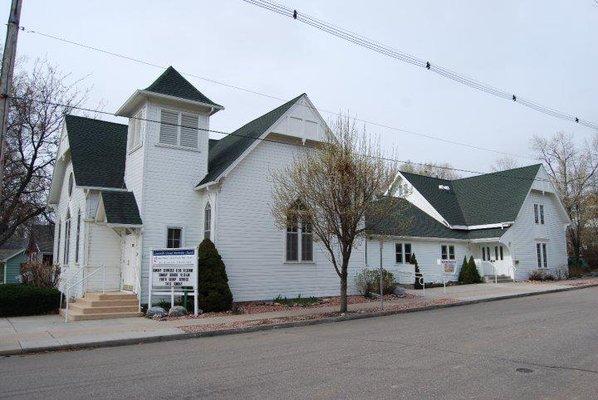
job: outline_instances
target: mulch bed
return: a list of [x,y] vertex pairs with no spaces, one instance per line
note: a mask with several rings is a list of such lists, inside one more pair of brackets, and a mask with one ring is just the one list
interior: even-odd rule
[[[180,326],[178,327],[188,333],[197,332],[205,332],[244,328],[258,326],[273,325],[290,322],[314,320],[342,316],[346,315],[338,312],[324,312],[315,314],[270,318],[264,318],[246,321],[239,321],[223,323],[206,324],[198,325]],[[408,295],[400,299],[395,296],[385,296],[385,301],[395,300],[391,303],[385,304],[384,311],[405,311],[433,305],[443,305],[458,302],[457,300],[444,298],[429,299],[412,295]],[[373,305],[372,309],[353,311],[349,310],[348,314],[362,314],[379,311],[379,307]],[[378,302],[379,300],[374,300],[364,299],[367,301],[358,301],[359,303],[368,302]],[[213,316],[219,316],[226,315],[226,313],[209,313]],[[196,318],[205,318],[205,314]],[[317,306],[311,308],[317,308]]]

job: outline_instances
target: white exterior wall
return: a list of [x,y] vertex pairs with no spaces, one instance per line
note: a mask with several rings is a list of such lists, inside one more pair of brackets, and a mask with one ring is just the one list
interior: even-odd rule
[[[515,262],[515,280],[527,280],[529,272],[537,269],[536,242],[543,242],[547,244],[548,269],[552,271],[556,269],[567,265],[567,258],[565,226],[566,222],[559,210],[558,200],[555,194],[550,192],[541,192],[533,190],[527,197],[519,214],[514,224],[500,240],[509,245]],[[535,224],[533,204],[544,204],[545,224]]]
[[[263,299],[270,300],[279,295],[290,297],[339,295],[340,280],[322,248],[314,242],[314,263],[285,263],[285,231],[276,227],[271,213],[269,200],[272,192],[272,184],[269,178],[272,172],[292,162],[294,156],[300,149],[294,146],[269,142],[261,142],[255,148],[225,179],[218,194],[217,207],[217,223],[215,242],[225,264],[234,301],[242,301]],[[364,246],[360,245],[353,251],[349,268],[349,291],[354,294],[353,277],[364,266]]]
[[[145,143],[146,129],[148,122],[144,120],[139,120],[140,132],[140,145],[134,148],[130,148],[129,137],[130,137],[132,128],[131,119],[129,119],[129,125],[127,143],[127,149],[125,171],[124,179],[127,189],[134,193],[140,212],[142,211],[143,199],[143,174],[145,150]],[[146,119],[147,113],[147,105],[145,105],[138,111],[141,114],[136,114],[141,118]]]
[[[438,263],[441,258],[441,245],[453,245],[455,248],[455,273],[452,275],[446,275],[446,279],[456,281],[461,267],[464,256],[470,257],[472,249],[472,245],[468,245],[466,242],[437,239],[420,239],[398,238],[396,239],[385,239],[382,251],[382,257],[383,267],[395,275],[395,280],[402,284],[413,284],[414,280],[412,276],[406,273],[414,274],[414,266],[405,262],[400,264],[396,263],[395,248],[395,243],[410,243],[412,253],[415,253],[420,271],[425,275],[426,282],[430,281],[437,282],[442,282],[443,267]],[[380,241],[376,238],[372,239],[368,239],[367,256],[369,269],[374,269],[379,268],[380,262]]]
[[[196,185],[207,172],[208,141],[209,133],[199,130],[199,150],[182,149],[159,144],[159,122],[146,122],[143,146],[142,198],[137,200],[143,223],[141,253],[141,303],[147,303],[150,250],[154,248],[164,248],[166,244],[167,227],[179,227],[183,229],[183,247],[196,247],[203,238],[203,207],[200,195],[194,190]],[[159,121],[161,104],[148,103],[146,119]],[[199,128],[209,129],[209,116],[200,114]],[[197,111],[165,105],[167,109],[198,113]],[[135,174],[131,173],[128,177],[132,179]]]

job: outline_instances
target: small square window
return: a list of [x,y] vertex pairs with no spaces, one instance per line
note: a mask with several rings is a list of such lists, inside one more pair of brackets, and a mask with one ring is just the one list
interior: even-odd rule
[[167,235],[167,248],[178,248],[182,247],[182,229],[180,228],[168,228]]

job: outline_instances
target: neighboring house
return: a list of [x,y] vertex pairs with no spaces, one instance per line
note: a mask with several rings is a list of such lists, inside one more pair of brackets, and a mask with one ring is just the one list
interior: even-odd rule
[[30,227],[23,228],[4,244],[0,249],[0,283],[17,283],[21,282],[21,265],[30,260],[38,260],[50,265],[52,264],[52,252],[54,225],[35,224]]
[[[313,242],[309,226],[300,221],[286,231],[275,226],[269,203],[272,172],[291,164],[295,156],[322,139],[327,126],[307,96],[302,94],[244,125],[231,134],[217,141],[209,138],[210,116],[224,108],[201,93],[171,67],[146,89],[135,91],[118,111],[119,115],[130,118],[128,125],[68,115],[60,141],[49,199],[57,220],[54,250],[56,263],[61,265],[63,283],[89,278],[75,291],[78,296],[91,289],[126,290],[138,294],[141,303],[147,303],[150,249],[159,248],[195,247],[205,238],[210,238],[215,244],[225,263],[231,289],[235,300],[271,299],[277,296],[317,296],[338,294],[339,279],[322,249]],[[352,276],[364,263],[363,246],[356,250],[350,267]]]
[[0,284],[20,283],[21,265],[27,261],[27,258],[24,247],[16,248],[6,248],[4,247],[0,249]]
[[435,281],[441,281],[443,273],[450,280],[456,280],[464,257],[473,256],[481,275],[503,275],[516,280],[526,280],[530,271],[538,269],[552,271],[567,265],[566,241],[566,230],[570,220],[543,166],[539,164],[455,180],[438,179],[406,172],[399,173],[400,190],[404,195],[404,199],[395,199],[395,208],[400,220],[407,220],[411,223],[406,227],[393,223],[391,218],[381,221],[368,221],[372,234],[368,244],[368,265],[376,267],[379,263],[380,243],[382,239],[383,264],[398,275],[401,281],[412,281],[413,267],[406,263],[411,254],[415,253],[422,271]]

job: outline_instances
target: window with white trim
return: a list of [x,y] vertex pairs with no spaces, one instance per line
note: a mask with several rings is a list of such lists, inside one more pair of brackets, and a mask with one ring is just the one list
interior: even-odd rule
[[482,247],[482,260],[485,261],[486,261],[486,254],[485,247]]
[[160,111],[160,122],[159,143],[164,144],[196,149],[198,148],[199,138],[199,116],[194,114],[185,113],[162,109]]
[[71,222],[70,213],[67,213],[67,217],[65,221],[65,229],[64,250],[63,256],[64,258],[64,264],[67,265],[69,264],[70,242],[70,238]]
[[6,268],[6,263],[0,263],[0,284],[3,284],[7,282],[5,282],[6,276],[5,270]]
[[444,260],[455,260],[455,249],[453,245],[441,245],[441,259]]
[[535,204],[533,205],[534,209],[534,218],[535,224],[538,224],[539,222],[539,205],[537,204]]
[[412,254],[412,247],[410,243],[395,243],[395,261],[397,264],[404,263],[410,263]]
[[60,262],[60,250],[61,230],[61,223],[60,219],[58,219],[57,224],[57,230],[58,228],[57,237],[56,255],[56,259],[59,264]]
[[288,220],[286,232],[285,260],[288,262],[297,262],[300,260],[304,262],[309,262],[313,261],[313,230],[311,222],[306,218],[299,218],[296,216],[290,216]]
[[540,224],[545,224],[544,213],[544,207],[543,205],[539,205],[540,220]]
[[170,227],[168,228],[167,229],[167,240],[166,247],[169,248],[181,248],[182,246],[182,228],[176,227]]
[[81,223],[81,211],[79,211],[77,215],[76,239],[75,256],[75,262],[78,263],[79,261],[80,243],[80,239],[81,227],[80,229]]
[[74,178],[73,173],[72,171],[69,175],[68,182],[68,196],[70,197],[72,194],[74,183]]
[[205,207],[204,212],[204,239],[210,239],[211,237],[211,218],[212,220],[211,211],[211,206],[209,202],[208,202]]
[[548,268],[547,257],[547,244],[545,243],[536,243],[537,265],[538,269],[544,268],[544,269]]
[[141,134],[141,124],[143,116],[142,115],[142,111],[141,110],[130,119],[129,126],[129,151],[135,150],[136,148],[140,147],[142,143]]

